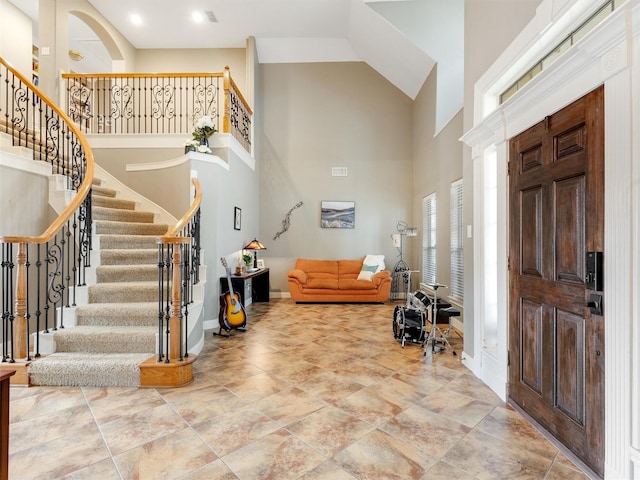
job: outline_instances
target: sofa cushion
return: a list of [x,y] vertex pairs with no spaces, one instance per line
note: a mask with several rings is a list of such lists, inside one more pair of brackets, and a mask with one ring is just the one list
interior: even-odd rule
[[348,277],[351,276],[355,279],[361,270],[363,264],[363,260],[338,260],[338,273],[340,277],[350,278]]
[[303,259],[299,258],[296,262],[295,268],[303,271],[307,273],[328,273],[338,275],[338,261],[334,260]]
[[380,282],[375,282],[368,280],[361,280],[350,278],[345,278],[341,277],[339,281],[339,290],[373,290],[377,289],[377,284]]
[[339,289],[339,283],[337,275],[325,274],[309,274],[306,282],[304,286],[305,289]]
[[363,262],[364,265],[376,265],[377,267],[376,273],[385,269],[384,256],[385,255],[366,255],[366,256]]
[[375,265],[369,265],[363,264],[362,269],[359,274],[356,280],[360,280],[371,281],[379,266]]
[[288,277],[292,278],[296,278],[300,283],[305,284],[307,280],[307,275],[304,271],[297,269],[295,269],[288,272]]

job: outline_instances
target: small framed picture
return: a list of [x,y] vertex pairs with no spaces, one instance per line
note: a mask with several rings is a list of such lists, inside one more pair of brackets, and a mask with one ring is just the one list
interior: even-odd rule
[[262,269],[266,268],[265,267],[265,264],[264,259],[257,259],[257,268]]
[[237,230],[241,230],[241,209],[238,207],[234,207],[234,229]]

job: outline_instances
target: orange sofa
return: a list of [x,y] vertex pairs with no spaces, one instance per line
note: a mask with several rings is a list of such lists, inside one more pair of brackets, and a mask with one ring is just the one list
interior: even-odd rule
[[369,280],[358,278],[363,271],[363,259],[356,260],[331,260],[297,259],[295,268],[288,272],[288,283],[291,297],[294,302],[351,302],[384,303],[389,299],[391,284],[391,273],[387,270],[382,270],[368,276]]

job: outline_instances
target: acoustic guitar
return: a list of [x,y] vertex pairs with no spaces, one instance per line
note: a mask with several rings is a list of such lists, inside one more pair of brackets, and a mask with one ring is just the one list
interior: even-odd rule
[[231,279],[231,275],[225,258],[222,256],[221,261],[226,270],[229,291],[220,295],[220,301],[219,322],[220,328],[219,335],[223,328],[227,332],[233,329],[238,329],[246,326],[246,313],[241,303],[239,294],[233,291],[233,287]]

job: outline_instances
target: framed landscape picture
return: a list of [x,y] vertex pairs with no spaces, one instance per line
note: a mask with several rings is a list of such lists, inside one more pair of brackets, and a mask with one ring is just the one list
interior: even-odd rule
[[351,201],[321,201],[321,228],[346,228],[353,229],[355,226],[355,202]]

